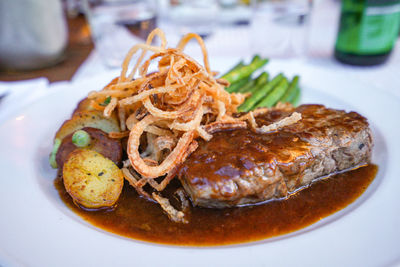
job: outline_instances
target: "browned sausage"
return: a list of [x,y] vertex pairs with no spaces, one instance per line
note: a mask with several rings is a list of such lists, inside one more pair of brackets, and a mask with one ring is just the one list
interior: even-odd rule
[[[99,129],[87,127],[81,129],[85,131],[90,135],[91,139],[91,143],[87,148],[95,151],[112,160],[115,164],[120,165],[122,158],[122,147],[121,142],[117,139],[113,139],[109,137],[106,133]],[[58,167],[62,169],[64,163],[67,159],[68,155],[77,148],[72,142],[72,133],[64,138],[56,155],[56,160]]]

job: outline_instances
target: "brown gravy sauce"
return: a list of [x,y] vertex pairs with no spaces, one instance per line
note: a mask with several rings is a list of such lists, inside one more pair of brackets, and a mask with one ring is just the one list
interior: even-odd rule
[[[366,189],[373,180],[379,168],[373,164],[369,165],[314,182],[311,186],[297,192],[287,199],[272,201],[263,204],[237,208],[211,209],[192,207],[189,217],[190,223],[186,224],[179,224],[171,222],[158,205],[140,198],[131,186],[125,185],[116,207],[112,210],[86,211],[76,206],[66,191],[61,178],[55,179],[55,185],[64,203],[71,209],[85,220],[95,226],[115,234],[139,240],[157,243],[178,245],[207,246],[223,245],[255,241],[285,234],[304,228],[344,208],[358,198]],[[171,190],[177,185],[177,181],[170,184],[167,189]]]

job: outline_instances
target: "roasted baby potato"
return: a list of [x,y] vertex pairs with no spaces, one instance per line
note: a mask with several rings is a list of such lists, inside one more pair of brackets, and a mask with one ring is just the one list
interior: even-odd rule
[[66,136],[76,131],[85,127],[90,127],[100,129],[106,133],[113,132],[119,132],[120,130],[118,121],[114,118],[105,118],[101,112],[96,110],[88,110],[76,112],[70,120],[65,121],[56,134],[55,139],[59,139],[61,140]]
[[[85,98],[80,101],[75,109],[72,114],[72,116],[79,112],[84,111],[91,111],[96,110],[92,107],[91,103],[91,99]],[[117,116],[116,112],[114,111],[111,116],[112,119],[117,120],[118,117]]]
[[[101,154],[105,157],[113,161],[117,165],[121,163],[122,157],[122,147],[121,142],[117,139],[113,139],[109,137],[106,133],[101,130],[88,127],[81,129],[89,134],[91,140],[88,146],[84,148],[93,150]],[[56,161],[58,167],[62,168],[70,153],[78,148],[72,141],[72,137],[74,133],[72,133],[63,139],[61,144],[56,155]]]
[[76,203],[84,207],[94,209],[94,208],[109,207],[114,205],[118,199],[121,193],[124,181],[122,171],[110,160],[106,158],[99,153],[95,151],[87,149],[77,149],[69,154],[68,158],[63,167],[63,180],[66,191],[67,191]]
[[56,160],[56,156],[60,145],[63,139],[70,134],[82,128],[87,127],[97,128],[107,133],[112,132],[119,132],[120,130],[118,119],[114,116],[108,118],[104,117],[102,112],[95,110],[84,110],[82,111],[78,111],[73,115],[71,119],[65,121],[56,134],[52,151],[49,158],[50,165],[54,168],[58,168]]
[[[91,99],[87,98],[82,99],[78,104],[74,111],[73,112],[73,116],[76,112],[83,111],[89,110],[87,111],[96,110],[92,107],[91,103]],[[119,77],[116,77],[110,81],[105,87],[105,88],[117,83],[119,79]],[[113,115],[114,117],[115,113],[115,111]]]

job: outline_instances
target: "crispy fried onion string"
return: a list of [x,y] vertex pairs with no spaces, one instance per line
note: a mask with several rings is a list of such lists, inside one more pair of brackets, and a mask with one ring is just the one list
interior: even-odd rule
[[163,119],[162,117],[156,117],[149,115],[134,125],[131,130],[128,141],[128,149],[127,151],[129,159],[134,169],[143,176],[147,178],[156,178],[165,174],[169,172],[173,168],[183,162],[187,158],[182,158],[186,155],[185,152],[189,146],[194,141],[195,131],[194,130],[185,132],[179,140],[176,146],[161,164],[157,166],[150,166],[145,163],[141,157],[139,153],[140,138],[146,127],[152,123],[157,121]]
[[293,112],[290,116],[284,118],[274,123],[267,125],[263,125],[262,127],[258,128],[255,129],[257,133],[259,133],[264,134],[269,132],[276,131],[281,128],[288,126],[297,122],[302,118],[301,114],[297,112]]
[[185,213],[181,211],[179,211],[172,206],[167,198],[162,197],[161,195],[154,192],[152,194],[153,199],[157,201],[160,205],[161,207],[167,214],[170,219],[171,220],[178,223],[188,223],[187,219],[185,217]]
[[[127,151],[129,162],[125,162],[122,170],[126,180],[132,185],[141,196],[159,203],[171,219],[178,222],[187,222],[182,211],[178,211],[170,205],[169,201],[159,194],[170,182],[176,175],[179,165],[198,147],[196,137],[209,141],[215,132],[223,130],[247,128],[247,121],[253,130],[260,133],[276,130],[298,120],[298,116],[294,114],[288,118],[269,126],[258,127],[254,117],[267,111],[260,109],[238,118],[234,115],[237,111],[237,107],[242,104],[245,99],[246,95],[238,93],[229,94],[223,87],[230,85],[227,81],[215,78],[216,73],[210,70],[208,55],[202,38],[196,34],[191,33],[184,36],[176,48],[166,48],[167,43],[164,33],[159,29],[155,29],[148,37],[145,44],[137,44],[130,49],[122,65],[121,75],[110,83],[99,92],[90,92],[89,97],[92,101],[92,107],[102,111],[106,117],[112,117],[115,110],[120,121],[121,133],[112,132],[108,135],[113,138],[123,138],[128,136]],[[204,67],[183,52],[186,45],[192,38],[197,41],[203,54]],[[128,70],[135,52],[142,52],[129,74]],[[148,74],[149,67],[152,63],[158,66],[158,71]],[[151,43],[156,36],[161,40],[161,45],[157,46]],[[144,190],[144,185],[149,185],[153,192],[149,193]],[[182,193],[178,193],[183,205],[188,206],[183,200]],[[146,60],[145,56],[147,51],[154,52]],[[132,79],[137,73],[138,77]]]
[[147,199],[150,200],[152,199],[148,193],[140,186],[139,187],[138,182],[141,178],[136,175],[134,175],[129,171],[128,167],[125,167],[121,169],[125,179],[128,181],[131,186],[135,188],[138,193],[138,194]]

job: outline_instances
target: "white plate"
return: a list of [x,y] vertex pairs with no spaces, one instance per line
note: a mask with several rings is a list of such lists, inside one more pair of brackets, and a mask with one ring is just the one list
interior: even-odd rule
[[[93,227],[71,211],[63,204],[53,186],[56,172],[49,167],[47,160],[51,147],[53,135],[63,121],[68,118],[76,104],[88,91],[100,89],[111,78],[103,76],[76,83],[66,88],[56,90],[12,117],[0,125],[0,168],[1,172],[0,187],[0,266],[11,266],[211,266],[294,266],[381,266],[395,263],[400,257],[400,198],[398,192],[400,186],[399,171],[400,155],[399,128],[400,101],[392,96],[345,79],[317,69],[303,67],[300,72],[303,82],[303,103],[321,103],[331,107],[354,110],[369,118],[375,139],[373,162],[379,165],[378,175],[366,192],[353,204],[341,211],[297,232],[268,240],[233,246],[203,248],[160,245],[124,238]],[[291,74],[297,67],[277,64],[272,68],[278,72],[282,68]],[[228,66],[233,62],[226,62],[224,66]]]

